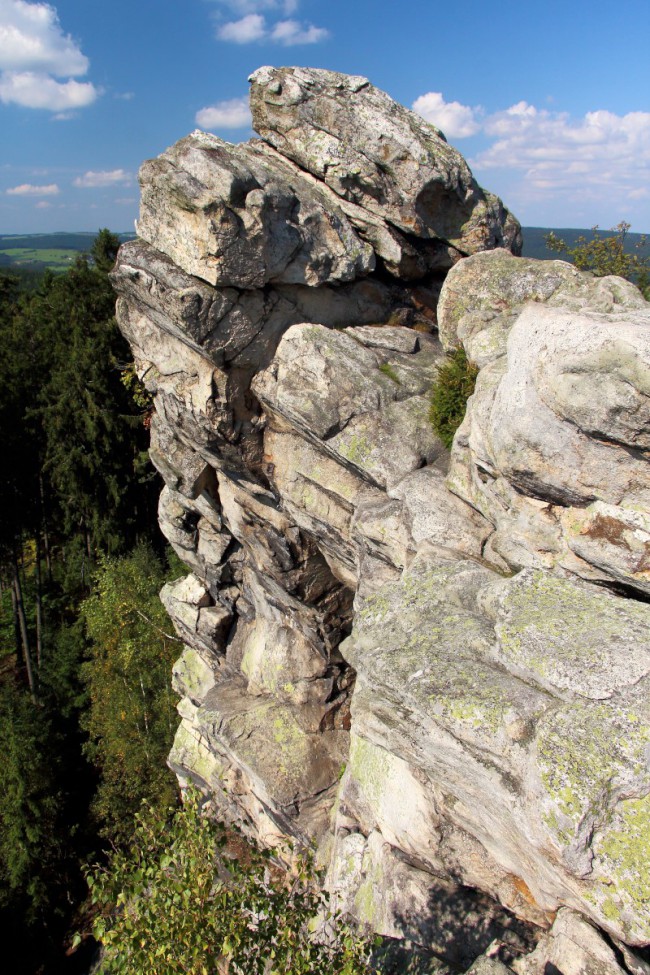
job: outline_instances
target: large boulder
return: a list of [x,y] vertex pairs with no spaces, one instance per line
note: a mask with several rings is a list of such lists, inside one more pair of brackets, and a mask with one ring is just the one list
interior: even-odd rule
[[496,197],[480,189],[461,154],[447,143],[442,132],[393,100],[365,78],[316,69],[262,67],[251,76],[251,104],[254,126],[265,141],[330,187],[342,199],[359,205],[407,235],[448,243],[461,255],[501,245],[520,252],[520,227]]

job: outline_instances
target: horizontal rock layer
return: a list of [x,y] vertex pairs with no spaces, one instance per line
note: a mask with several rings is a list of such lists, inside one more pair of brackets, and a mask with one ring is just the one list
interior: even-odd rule
[[[159,508],[161,528],[192,574],[165,587],[161,596],[187,648],[173,670],[182,722],[169,761],[181,779],[208,790],[221,815],[264,843],[281,847],[288,837],[316,843],[334,904],[390,938],[405,940],[439,970],[499,971],[512,962],[525,975],[560,967],[558,944],[574,944],[575,972],[601,971],[586,964],[636,964],[629,946],[649,944],[650,670],[648,414],[650,311],[634,287],[616,278],[594,279],[561,262],[528,262],[497,246],[519,249],[519,227],[497,199],[483,192],[443,135],[363,80],[317,70],[261,68],[252,77],[253,120],[263,140],[236,147],[197,132],[143,167],[140,239],[122,247],[114,274],[120,327],[131,343],[139,374],[155,398],[150,456],[165,480]],[[429,396],[447,352],[462,344],[481,372],[450,455],[429,425]],[[553,926],[534,951],[535,933]]]

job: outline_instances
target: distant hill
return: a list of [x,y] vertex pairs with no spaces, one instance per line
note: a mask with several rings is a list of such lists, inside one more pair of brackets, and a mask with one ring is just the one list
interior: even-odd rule
[[[0,235],[0,266],[21,272],[41,272],[48,268],[56,272],[64,271],[72,264],[79,253],[88,253],[96,234],[91,232],[80,232],[76,233],[60,232],[61,233],[18,235]],[[135,238],[134,233],[118,233],[121,242]]]
[[[584,237],[588,240],[592,240],[594,235],[592,229],[555,228],[537,228],[523,227],[522,231],[523,235],[523,256],[540,259],[562,259],[562,255],[549,251],[546,246],[545,237],[552,231],[570,247],[574,247],[578,237]],[[627,233],[625,250],[633,253],[637,244],[640,244],[644,235],[636,233]],[[646,241],[645,246],[638,250],[639,256],[650,256],[650,236]],[[611,236],[612,230],[600,228],[598,233],[602,236]]]

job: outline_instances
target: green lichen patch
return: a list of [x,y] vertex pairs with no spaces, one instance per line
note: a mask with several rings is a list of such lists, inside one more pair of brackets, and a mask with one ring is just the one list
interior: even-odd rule
[[517,577],[504,595],[496,631],[499,638],[498,658],[507,666],[515,666],[546,687],[580,694],[590,698],[603,699],[622,688],[633,684],[650,672],[650,606],[630,600],[622,600],[568,579],[561,578],[540,570],[526,570]]
[[354,735],[351,740],[348,766],[349,776],[357,782],[367,799],[375,809],[380,807],[386,790],[390,788],[391,756],[384,749],[380,748],[358,735]]
[[357,466],[363,467],[367,463],[371,456],[373,447],[368,438],[361,433],[355,433],[347,440],[343,438],[337,443],[338,452],[346,459]]
[[607,886],[601,900],[601,909],[609,920],[625,927],[635,939],[650,941],[650,794],[640,798],[629,799],[620,803],[616,809],[610,827],[596,838],[594,849],[597,859],[596,871],[603,876]]
[[185,647],[184,652],[174,665],[173,670],[173,687],[180,693],[196,701],[201,699],[214,683],[213,671],[194,648]]
[[365,853],[363,861],[363,869],[365,876],[356,893],[354,901],[358,918],[362,925],[366,925],[372,930],[376,930],[381,926],[383,900],[381,894],[385,887],[384,868],[378,852],[372,848],[368,848]]
[[397,385],[401,385],[401,381],[396,371],[393,366],[388,363],[382,363],[379,367],[379,371],[393,381]]
[[539,723],[537,741],[537,757],[541,782],[544,793],[543,820],[562,847],[583,842],[579,837],[588,830],[590,823],[606,827],[611,820],[618,796],[628,788],[650,788],[650,774],[646,759],[647,749],[650,744],[650,716],[645,709],[608,702],[578,702],[550,712]]
[[168,759],[171,766],[176,769],[183,769],[201,779],[208,785],[213,785],[218,782],[224,770],[219,754],[211,750],[204,744],[185,726],[182,722],[177,730],[171,752]]
[[359,663],[364,672],[409,701],[425,714],[457,734],[485,744],[499,735],[500,750],[510,742],[526,736],[524,731],[548,705],[548,696],[494,665],[491,659],[494,636],[493,624],[475,607],[472,595],[494,577],[490,572],[471,562],[431,561],[423,558],[415,561],[398,582],[387,585],[364,601],[357,613],[352,639]]

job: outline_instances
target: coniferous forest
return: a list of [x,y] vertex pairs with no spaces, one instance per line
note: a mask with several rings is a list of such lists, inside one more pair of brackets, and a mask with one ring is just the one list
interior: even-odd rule
[[168,806],[176,798],[175,782],[165,763],[175,725],[169,670],[179,648],[157,594],[171,572],[155,519],[159,486],[147,455],[149,409],[144,391],[138,389],[128,349],[113,320],[115,299],[108,277],[120,242],[114,234],[101,230],[88,257],[80,256],[66,273],[21,277],[0,269],[0,430],[4,449],[0,485],[0,793],[0,930],[18,963],[12,971],[74,971],[81,959],[66,959],[70,933],[85,923],[81,907],[88,893],[82,867],[128,836],[143,798]]

